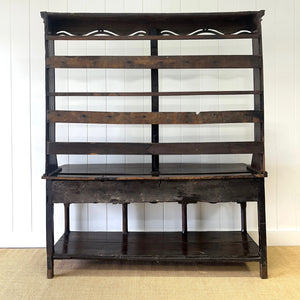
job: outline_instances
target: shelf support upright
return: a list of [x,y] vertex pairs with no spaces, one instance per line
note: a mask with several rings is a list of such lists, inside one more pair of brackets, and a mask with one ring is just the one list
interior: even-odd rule
[[53,278],[54,274],[54,257],[53,259],[54,251],[54,222],[53,218],[54,210],[54,206],[52,202],[51,191],[52,180],[47,180],[46,183],[46,236],[47,250],[46,248],[47,254],[47,278],[49,279]]
[[[158,73],[158,69],[151,69],[151,92],[158,92],[159,90]],[[151,142],[154,143],[158,143],[159,141],[159,125],[157,124],[152,124],[151,129]],[[159,155],[152,155],[152,175],[154,176],[158,176],[159,174]],[[159,110],[159,96],[152,96],[151,101],[151,111],[154,112],[158,112]],[[156,40],[152,40],[150,41],[151,49],[151,56],[158,56],[158,41]],[[152,35],[158,35],[158,30],[156,29],[152,29],[150,33]]]
[[246,209],[247,204],[246,202],[242,202],[240,203],[241,211],[241,232],[243,233],[247,233],[247,226]]
[[[264,177],[260,181],[259,195],[257,203],[258,215],[258,222],[259,244],[259,253],[261,258],[260,263],[260,275],[262,279],[268,278],[267,271],[267,258],[266,235],[266,228],[265,205],[265,200]],[[260,90],[261,94],[254,95],[254,110],[256,110],[264,112],[263,73],[263,61],[260,68],[254,68],[253,75],[253,80],[254,90]],[[262,52],[261,22],[260,21],[261,15],[257,15],[257,30],[259,33],[259,37],[252,39],[252,49],[253,55],[258,55],[263,57]],[[255,169],[259,172],[265,172],[264,150],[263,153],[257,154],[253,154],[252,160],[251,167]],[[264,122],[254,124],[254,137],[255,141],[264,143]]]
[[[55,96],[50,96],[50,93],[55,93],[55,69],[45,66],[45,79],[46,101],[45,113],[46,123],[46,129],[45,164],[45,171],[47,175],[57,169],[57,159],[55,154],[47,154],[47,146],[48,142],[55,142],[55,124],[48,122],[47,118],[47,114],[49,110],[55,110]],[[52,202],[52,181],[47,179],[46,184],[46,223],[47,263],[47,278],[53,278],[54,272],[54,222],[53,218],[54,210],[54,205]],[[47,40],[48,32],[48,18],[47,14],[41,13],[44,19],[45,29],[45,57],[46,59],[51,56],[55,56],[55,49],[54,40]]]
[[65,223],[65,234],[66,236],[69,235],[70,231],[70,205],[69,203],[65,203],[64,206],[64,213],[65,221],[64,219]]
[[122,229],[123,235],[127,235],[128,233],[128,203],[123,203],[122,206]]
[[[258,94],[254,94],[254,110],[264,112],[264,103],[263,80],[263,61],[261,67],[253,69],[253,90],[262,92]],[[251,167],[259,172],[263,172],[265,170],[264,153],[254,153],[252,157]],[[261,25],[259,21],[257,21],[259,34],[259,37],[252,39],[252,54],[256,56],[261,56],[262,60],[262,46],[261,29]],[[264,120],[263,122],[254,124],[254,142],[260,142],[264,143]]]

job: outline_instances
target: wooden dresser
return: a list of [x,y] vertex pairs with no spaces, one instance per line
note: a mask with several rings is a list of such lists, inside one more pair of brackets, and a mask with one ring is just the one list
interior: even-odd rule
[[[264,11],[249,12],[166,14],[111,14],[77,13],[41,13],[45,25],[46,75],[46,169],[43,177],[46,181],[47,271],[48,278],[52,278],[54,273],[54,259],[95,259],[132,261],[230,263],[255,261],[260,264],[260,278],[267,278],[266,232],[264,179],[267,174],[264,167],[264,108],[262,62],[261,21]],[[127,91],[65,92],[57,90],[56,70],[61,68],[138,69],[150,70],[151,90],[144,92]],[[238,89],[226,90],[179,90],[176,85],[172,91],[161,91],[159,87],[161,69],[251,69],[253,73],[253,88],[249,90]],[[148,142],[81,142],[57,141],[58,123],[109,124],[145,124],[152,127]],[[195,137],[198,142],[160,142],[160,125],[236,124],[253,123],[253,140],[201,142]],[[128,204],[133,203],[155,203],[160,202],[177,202],[182,208],[181,232],[128,232]],[[233,202],[240,204],[241,218],[241,231],[189,231],[187,205],[198,202],[220,203]],[[70,206],[74,203],[112,203],[122,206],[122,232],[87,232],[70,230]],[[132,56],[107,55],[101,56],[56,56],[55,43],[61,41],[122,41],[141,40],[148,41],[150,55]],[[159,54],[159,43],[168,40],[201,40],[208,43],[212,40],[226,40],[233,43],[241,39],[249,39],[249,55],[184,55],[169,56]],[[227,95],[231,102],[240,95],[251,95],[253,110],[180,111],[160,111],[160,98],[186,96],[200,96],[220,96]],[[57,102],[62,97],[76,98],[80,96],[91,97],[107,97],[107,102],[113,97],[121,96],[125,99],[144,96],[151,104],[151,110],[139,112],[118,111],[56,110]],[[152,163],[112,164],[70,164],[58,165],[57,155],[150,155]],[[160,155],[214,155],[247,154],[253,155],[251,163],[193,163],[160,163]],[[259,240],[258,244],[247,234],[246,205],[249,201],[257,203]],[[65,232],[55,244],[53,210],[56,203],[65,204]]]

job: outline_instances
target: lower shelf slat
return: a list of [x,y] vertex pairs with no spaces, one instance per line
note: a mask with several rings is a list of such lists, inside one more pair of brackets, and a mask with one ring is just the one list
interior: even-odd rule
[[238,231],[228,231],[224,232],[188,232],[186,236],[179,232],[129,232],[126,236],[119,232],[70,232],[69,235],[63,235],[55,245],[54,259],[97,259],[154,261],[158,262],[162,261],[203,262],[230,262],[259,261],[260,259],[258,246],[249,235]]

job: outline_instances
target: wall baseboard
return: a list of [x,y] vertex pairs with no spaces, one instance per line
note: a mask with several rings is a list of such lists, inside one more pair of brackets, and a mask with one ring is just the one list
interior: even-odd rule
[[41,247],[45,247],[46,243],[46,236],[44,232],[40,232],[42,233],[8,233],[6,234],[0,233],[0,248],[30,248]]
[[[271,231],[267,231],[267,245],[270,246],[300,246],[300,231],[294,230],[288,230],[284,231],[282,230],[278,231],[274,231],[270,230]],[[249,231],[249,233],[253,239],[257,242],[258,240],[258,234],[255,230],[255,232]]]

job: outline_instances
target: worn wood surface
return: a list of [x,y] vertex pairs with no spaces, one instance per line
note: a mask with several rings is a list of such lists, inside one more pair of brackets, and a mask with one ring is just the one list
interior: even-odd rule
[[[156,93],[158,93],[159,89],[159,77],[158,69],[151,69],[151,92]],[[159,143],[159,125],[157,124],[152,124],[151,127],[151,142],[154,143]],[[158,175],[159,173],[159,155],[152,155],[152,169],[151,173],[154,175]],[[157,113],[159,110],[159,96],[154,94],[151,98],[151,111]],[[150,43],[150,48],[151,56],[156,57],[154,56],[158,56],[158,41],[156,40],[151,40]],[[154,35],[158,34],[158,30],[154,29],[152,31],[151,29],[151,34],[155,34]]]
[[62,175],[58,174],[54,176],[50,176],[45,174],[41,177],[44,179],[48,179],[54,181],[108,181],[171,181],[194,180],[216,180],[239,179],[244,179],[263,178],[267,177],[267,173],[254,173],[254,174],[245,172],[247,173],[241,173],[219,174],[197,174],[169,175],[109,175]]
[[113,68],[136,69],[170,69],[203,68],[259,68],[261,65],[261,56],[249,55],[204,55],[202,56],[195,55],[191,56],[58,56],[48,57],[46,60],[46,66],[49,68],[105,68],[109,69]]
[[[45,68],[45,87],[46,93],[45,118],[47,118],[47,112],[50,110],[55,110],[55,97],[48,94],[55,91],[55,70]],[[57,168],[57,160],[56,156],[51,154],[45,153],[46,158],[45,165],[46,172],[49,173]],[[55,142],[56,131],[55,130],[55,124],[53,124],[46,122],[46,137],[45,142]],[[55,54],[55,50],[54,41],[45,41],[46,56],[50,57]]]
[[265,205],[265,193],[264,180],[262,180],[260,185],[259,186],[259,200],[257,205],[258,217],[258,222],[259,244],[259,252],[261,257],[260,264],[260,275],[262,279],[267,279],[268,277],[267,262],[267,245],[266,226]]
[[47,148],[47,153],[52,154],[109,154],[144,155],[158,155],[193,154],[236,154],[259,153],[263,153],[263,144],[259,142],[225,142],[203,143],[128,143],[78,143],[74,142],[70,143],[59,142],[55,143],[48,143]]
[[[259,261],[261,278],[267,278],[266,230],[265,221],[264,178],[266,174],[264,167],[262,50],[260,21],[265,11],[250,12],[188,14],[100,14],[42,13],[45,24],[46,64],[46,173],[43,177],[47,179],[46,223],[47,227],[47,259],[48,279],[53,277],[53,259],[85,258],[100,259],[201,262],[232,262]],[[151,69],[151,92],[59,92],[55,90],[55,68],[110,68]],[[179,91],[159,92],[158,72],[160,68],[180,69],[209,68],[254,68],[253,91]],[[55,143],[55,122],[72,123],[135,124],[152,124],[151,143]],[[159,124],[211,124],[216,123],[254,123],[254,142],[185,143],[159,143]],[[128,203],[179,202],[182,206],[182,233],[128,233]],[[187,206],[197,202],[238,202],[241,207],[241,232],[188,232]],[[217,111],[196,113],[188,112],[159,112],[159,96],[201,95],[240,95],[244,94],[254,95],[254,111]],[[151,56],[54,56],[54,40],[150,40]],[[158,40],[203,39],[246,39],[252,39],[253,55],[158,56]],[[55,96],[151,96],[152,112],[109,112],[55,111]],[[70,232],[70,203],[109,203],[122,204],[122,232]],[[114,165],[68,165],[57,168],[56,154],[153,154],[152,164]],[[159,154],[233,154],[248,153],[254,154],[251,167],[244,164],[214,164],[208,165],[186,164],[159,164]],[[246,232],[246,201],[258,202],[259,247]],[[65,233],[54,247],[53,203],[65,203]],[[162,30],[172,30],[176,35],[165,35]],[[130,35],[139,30],[144,30],[143,35]],[[60,36],[59,31],[64,31],[73,36]],[[106,36],[94,36],[105,32]],[[112,35],[104,31],[113,31]]]
[[183,180],[179,181],[169,180],[153,180],[143,181],[139,180],[123,181],[84,181],[80,180],[68,181],[52,181],[52,198],[54,203],[117,203],[174,202],[195,202],[199,201],[204,202],[234,202],[257,201],[260,181],[262,179],[229,179],[227,180]]
[[122,233],[124,234],[128,234],[128,203],[123,203],[122,206]]
[[59,123],[74,123],[119,124],[205,124],[228,123],[259,123],[263,121],[263,113],[260,111],[215,111],[195,113],[193,112],[106,112],[84,111],[67,111],[57,110],[48,112],[48,120],[52,123],[56,122]]
[[148,180],[154,181],[173,180],[205,180],[244,179],[263,178],[267,176],[266,172],[260,173],[245,164],[193,164],[185,163],[181,164],[171,163],[164,164],[160,164],[160,175],[156,176],[151,176],[151,164],[93,164],[87,165],[79,164],[63,165],[62,168],[57,169],[57,172],[50,175],[44,175],[43,179],[78,181],[76,180],[89,181],[133,181],[137,180],[141,181]]
[[65,227],[65,235],[69,234],[70,230],[70,205],[69,203],[65,203],[64,206],[64,211]]
[[211,35],[207,34],[197,35],[178,35],[180,36],[174,35],[144,35],[128,36],[124,35],[118,36],[103,35],[93,36],[84,36],[50,35],[47,36],[47,40],[67,40],[71,41],[89,40],[123,40],[127,41],[134,40],[205,40],[213,40],[236,39],[255,39],[259,37],[259,34],[255,33],[248,33],[244,34],[240,34],[236,35],[230,34],[223,34]]
[[187,208],[187,203],[188,202],[184,201],[181,203],[182,217],[182,234],[186,235],[188,231],[188,225]]
[[50,279],[53,277],[54,273],[54,263],[53,259],[54,251],[54,208],[52,196],[52,182],[47,180],[46,183],[46,240],[47,248],[46,246],[47,260],[47,278]]
[[149,35],[152,28],[163,30],[167,29],[178,34],[189,34],[198,29],[206,29],[211,28],[220,31],[225,34],[229,34],[237,32],[241,30],[247,30],[251,32],[258,32],[258,26],[260,19],[264,14],[264,11],[250,11],[246,12],[210,13],[175,13],[171,14],[163,13],[118,13],[113,14],[69,13],[60,13],[42,12],[41,15],[48,24],[48,35],[52,35],[62,30],[77,35],[83,35],[95,30],[108,30],[120,35],[128,35],[140,30],[144,30]]
[[[254,69],[253,74],[253,83],[254,89],[258,89],[263,91],[263,67]],[[265,160],[264,153],[259,154],[254,154],[252,158],[252,166],[256,169],[261,170],[265,170]],[[264,124],[263,122],[260,124],[254,124],[254,141],[264,142]],[[260,94],[254,95],[254,109],[264,111],[264,94],[262,93]],[[252,41],[252,51],[254,55],[262,55],[262,42],[261,37]]]
[[[127,163],[125,164],[71,164],[63,165],[59,171],[59,174],[66,175],[95,175],[99,174],[108,175],[149,175],[151,172],[151,163]],[[187,174],[191,175],[196,174],[211,174],[250,173],[248,174],[255,173],[255,170],[249,170],[248,165],[241,163],[222,163],[224,164],[216,163],[168,163],[160,163],[160,175],[170,175]]]
[[[166,261],[199,262],[236,262],[259,261],[260,257],[257,245],[249,235],[238,232],[215,232],[187,232],[185,239],[180,232],[129,232],[126,237],[120,232],[72,232],[67,236],[63,235],[55,246],[55,252],[54,257],[61,259],[77,258],[84,259],[101,259],[155,261],[155,262]],[[67,249],[64,245],[68,245]]]
[[175,96],[192,95],[190,96],[197,95],[243,95],[260,94],[263,92],[259,90],[250,91],[252,90],[246,90],[244,91],[179,91],[173,92],[175,91],[163,92],[48,92],[49,96],[69,96],[73,97],[92,96],[128,96],[132,97],[139,96]]
[[247,223],[246,210],[247,204],[246,202],[242,202],[240,203],[241,209],[241,232],[247,232]]

